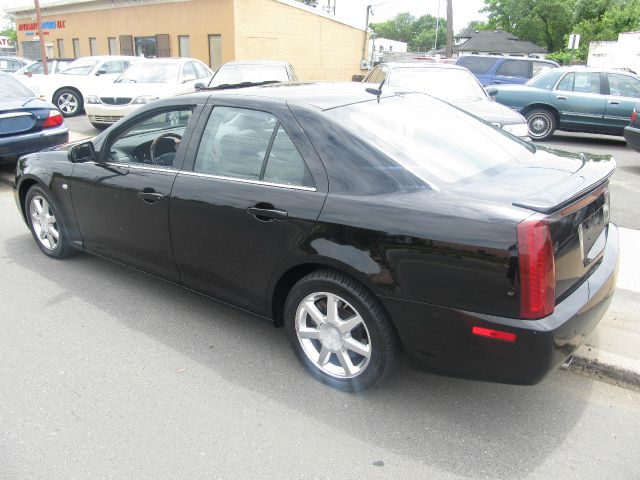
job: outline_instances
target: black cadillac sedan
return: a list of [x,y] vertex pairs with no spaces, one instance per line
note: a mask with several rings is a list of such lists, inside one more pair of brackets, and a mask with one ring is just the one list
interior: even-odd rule
[[0,163],[7,161],[14,161],[21,155],[64,143],[68,141],[69,132],[59,111],[50,103],[35,97],[35,94],[12,75],[0,72]]
[[564,153],[536,147],[427,95],[386,88],[381,91],[352,84],[293,84],[214,93],[206,92],[160,100],[146,106],[91,140],[21,157],[16,174],[15,199],[38,246],[48,256],[59,259],[81,250],[112,259],[268,318],[284,328],[295,353],[307,369],[320,380],[343,390],[359,390],[378,382],[389,373],[401,349],[415,366],[446,374],[515,384],[534,384],[568,358],[605,313],[614,290],[618,261],[618,231],[609,221],[609,179],[616,165],[610,158]]

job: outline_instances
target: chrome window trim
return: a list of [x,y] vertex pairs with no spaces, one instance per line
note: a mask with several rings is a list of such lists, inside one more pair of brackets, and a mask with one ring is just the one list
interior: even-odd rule
[[10,113],[6,113],[0,114],[0,119],[4,119],[21,117],[26,116],[35,116],[30,112],[8,112]]
[[247,184],[263,186],[296,190],[316,192],[318,188],[298,185],[284,184],[268,182],[258,180],[246,179],[210,174],[188,171],[181,171],[177,174],[182,175],[206,178],[210,178],[219,180],[235,182]]
[[176,168],[170,167],[149,166],[132,163],[103,162],[89,161],[91,162],[82,162],[82,163],[98,165],[106,165],[116,167],[134,169],[149,171],[154,171],[164,173],[172,173],[176,174],[179,172]]

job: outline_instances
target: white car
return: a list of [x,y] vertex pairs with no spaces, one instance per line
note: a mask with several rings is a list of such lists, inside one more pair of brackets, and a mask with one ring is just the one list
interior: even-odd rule
[[65,117],[75,116],[82,112],[88,91],[96,91],[99,85],[110,84],[128,68],[131,64],[146,60],[142,57],[126,56],[94,56],[79,58],[67,66],[65,70],[59,73],[52,75],[33,77],[26,81],[39,97],[54,103]]
[[142,105],[156,100],[160,98],[180,94],[194,92],[198,83],[205,85],[209,82],[214,73],[203,63],[198,60],[190,58],[162,58],[149,60],[142,64],[134,65],[127,70],[112,84],[102,85],[87,96],[85,108],[89,121],[97,128],[103,128],[116,122],[129,113],[134,111]]
[[[59,73],[67,68],[76,59],[62,58],[51,58],[47,60],[48,74],[54,74]],[[44,75],[44,71],[42,61],[39,60],[31,64],[23,67],[12,73],[15,75],[23,75],[29,78],[33,76],[40,76]]]

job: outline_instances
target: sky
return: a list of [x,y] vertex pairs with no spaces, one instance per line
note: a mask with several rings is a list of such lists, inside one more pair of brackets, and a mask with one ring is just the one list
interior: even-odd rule
[[[374,14],[369,21],[378,23],[394,17],[397,13],[408,12],[415,16],[427,14],[436,15],[438,11],[438,6],[440,2],[440,17],[446,17],[446,0],[336,0],[336,16],[349,20],[364,27],[367,4],[374,5],[373,10]],[[486,15],[478,12],[484,5],[484,0],[453,0],[454,32],[461,30],[472,20],[481,20],[486,19]],[[30,3],[29,0],[0,0],[0,13],[3,13],[4,8],[24,5]],[[319,0],[320,5],[326,4],[327,0]],[[48,0],[41,0],[44,5]]]

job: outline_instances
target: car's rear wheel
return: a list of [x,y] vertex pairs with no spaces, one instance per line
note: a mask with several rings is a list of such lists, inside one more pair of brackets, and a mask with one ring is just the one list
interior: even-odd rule
[[529,133],[529,136],[534,140],[540,141],[549,139],[553,134],[557,127],[557,123],[555,115],[553,112],[547,109],[540,108],[529,111],[526,115]]
[[71,117],[79,114],[83,108],[83,100],[81,95],[76,90],[70,89],[63,89],[55,93],[54,102],[53,102],[60,111],[64,117]]
[[48,193],[41,187],[34,185],[27,193],[25,201],[27,218],[28,224],[32,234],[38,246],[44,253],[50,257],[59,259],[67,257],[74,253],[74,249],[70,245],[66,236],[66,230]]
[[398,354],[398,339],[386,313],[374,296],[354,280],[336,271],[321,270],[307,275],[294,285],[289,294],[285,306],[284,319],[289,342],[303,365],[318,379],[336,388],[347,391],[359,391],[380,382],[392,369]]

